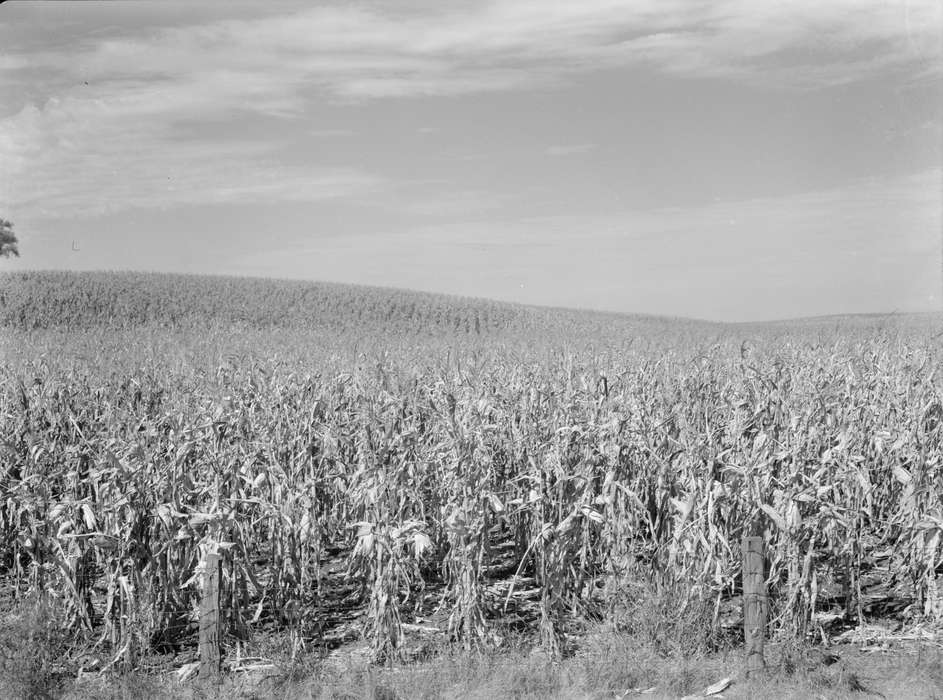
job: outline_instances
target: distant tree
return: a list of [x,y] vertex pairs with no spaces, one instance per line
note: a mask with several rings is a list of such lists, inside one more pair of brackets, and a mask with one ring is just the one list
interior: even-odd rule
[[18,244],[17,238],[13,232],[13,223],[4,219],[0,218],[0,257],[5,257],[14,256],[19,257]]

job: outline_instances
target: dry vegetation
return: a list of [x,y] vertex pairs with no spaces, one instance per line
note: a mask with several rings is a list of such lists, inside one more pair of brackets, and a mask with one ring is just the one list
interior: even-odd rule
[[225,643],[230,661],[261,639],[287,639],[288,655],[363,639],[372,660],[411,658],[445,648],[516,648],[533,636],[550,659],[570,656],[583,632],[602,621],[666,654],[715,650],[737,639],[740,538],[748,527],[765,528],[772,600],[771,634],[784,641],[818,640],[877,617],[907,625],[943,623],[943,376],[931,322],[871,324],[844,333],[831,327],[751,329],[747,344],[743,329],[642,318],[529,309],[485,302],[334,286],[135,275],[22,275],[0,278],[0,317],[8,332],[0,378],[0,568],[6,593],[22,602],[42,592],[43,614],[68,630],[59,656],[70,668],[143,667],[193,648],[200,594],[198,573],[207,551],[223,555]]

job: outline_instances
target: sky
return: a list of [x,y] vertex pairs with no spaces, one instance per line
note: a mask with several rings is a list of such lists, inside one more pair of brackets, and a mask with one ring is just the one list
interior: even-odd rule
[[939,0],[579,0],[276,2],[135,2],[7,2],[0,5],[0,217],[13,221],[22,257],[0,260],[0,269],[130,269],[311,279],[408,288],[538,304],[740,321],[845,313],[943,309],[943,11]]

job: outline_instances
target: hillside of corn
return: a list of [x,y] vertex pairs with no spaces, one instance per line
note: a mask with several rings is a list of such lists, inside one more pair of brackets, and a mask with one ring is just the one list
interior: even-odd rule
[[547,309],[335,285],[150,275],[28,274],[2,277],[0,311],[6,331],[0,342],[0,589],[9,603],[41,592],[77,642],[92,644],[109,663],[135,667],[157,653],[179,654],[195,648],[203,566],[209,554],[222,556],[224,646],[230,657],[263,635],[281,634],[300,647],[363,641],[377,660],[414,654],[420,642],[494,648],[527,634],[553,655],[568,651],[586,624],[603,619],[692,651],[736,641],[740,616],[740,539],[748,532],[765,536],[771,597],[770,634],[783,639],[820,640],[880,618],[936,630],[943,621],[943,369],[937,325],[880,317],[872,323],[736,326]]
[[[0,327],[27,329],[52,328],[78,330],[93,327],[119,329],[153,325],[169,329],[211,325],[247,329],[323,330],[329,332],[389,332],[402,335],[488,337],[499,335],[544,335],[563,332],[579,335],[664,329],[678,324],[678,320],[655,316],[631,315],[528,306],[490,300],[385,288],[319,282],[133,272],[45,272],[0,273]],[[712,324],[687,322],[707,328]]]

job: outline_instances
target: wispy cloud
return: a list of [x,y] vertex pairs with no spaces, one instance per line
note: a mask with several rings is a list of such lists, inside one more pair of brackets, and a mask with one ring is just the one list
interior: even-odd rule
[[207,96],[197,97],[177,83],[163,92],[150,89],[133,89],[95,99],[52,99],[41,109],[30,105],[11,118],[0,121],[0,158],[4,163],[0,197],[14,213],[24,209],[35,215],[58,217],[105,213],[135,207],[163,207],[182,204],[303,201],[344,196],[380,186],[379,177],[351,168],[287,165],[277,156],[277,142],[217,139],[183,140],[173,137],[173,121],[196,107]]
[[[381,97],[393,95],[451,94],[508,89],[560,80],[576,73],[641,63],[666,71],[697,76],[720,76],[806,86],[854,81],[883,70],[940,71],[943,7],[934,0],[797,0],[788,3],[747,0],[587,0],[580,2],[547,2],[543,0],[504,0],[462,7],[446,4],[396,13],[387,4],[382,10],[350,5],[325,7],[249,20],[233,19],[174,27],[127,38],[109,38],[74,52],[31,52],[28,63],[67,71],[90,80],[111,80],[134,73],[138,78],[183,76],[200,85],[229,78],[244,86],[240,94],[253,98],[253,108],[283,110],[298,106],[298,89],[316,87],[340,97]],[[0,70],[24,68],[24,57],[13,50],[0,64]]]
[[350,129],[312,129],[306,133],[310,136],[318,138],[327,138],[353,136],[355,132]]
[[[329,6],[263,17],[198,22],[101,38],[86,37],[72,46],[18,49],[12,29],[0,65],[0,76],[21,91],[4,99],[7,117],[0,119],[0,198],[9,206],[76,212],[122,207],[255,198],[269,200],[338,196],[378,184],[377,176],[354,169],[281,165],[277,134],[263,143],[220,139],[183,144],[177,136],[181,124],[254,114],[273,119],[302,116],[314,94],[341,101],[515,90],[564,83],[591,71],[637,65],[684,76],[719,78],[802,88],[851,82],[889,71],[914,79],[941,74],[941,7],[936,0],[800,0],[788,3],[747,0],[588,0],[581,2],[506,0],[487,4],[414,6],[395,11],[386,6]],[[549,155],[576,154],[583,145],[548,148]]]
[[558,157],[582,154],[592,151],[596,148],[596,144],[592,143],[583,143],[581,144],[557,145],[549,147],[545,150],[547,155]]
[[428,191],[424,196],[415,197],[404,202],[397,202],[392,208],[418,217],[473,220],[492,213],[508,200],[508,196],[479,190]]
[[[238,103],[257,95],[256,109],[276,115],[295,108],[296,98],[271,92],[260,75],[253,79],[223,70],[173,78],[118,77],[120,61],[107,78],[90,74],[89,86],[83,84],[50,97],[41,107],[29,103],[19,112],[0,121],[0,159],[5,164],[0,179],[0,199],[10,211],[25,210],[44,216],[69,216],[104,213],[134,207],[157,207],[199,203],[304,201],[355,194],[379,185],[380,177],[351,168],[287,165],[279,155],[279,138],[255,139],[215,137],[206,123],[236,111]],[[181,138],[182,124],[204,124],[202,138]],[[337,136],[347,132],[329,129],[320,136]]]
[[895,69],[915,72],[940,68],[941,5],[934,0],[798,0],[788,3],[747,0],[587,0],[578,3],[537,0],[506,0],[456,9],[443,4],[412,12],[333,6],[255,20],[229,20],[164,30],[153,36],[104,41],[83,55],[68,58],[74,69],[95,76],[108,76],[134,65],[138,73],[163,76],[226,72],[250,81],[261,73],[273,81],[269,94],[253,84],[255,96],[273,98],[272,92],[293,94],[299,85],[318,86],[340,97],[381,97],[390,95],[449,94],[515,88],[527,83],[556,81],[574,73],[640,63],[675,73],[731,77],[809,86],[854,81],[883,70]]

